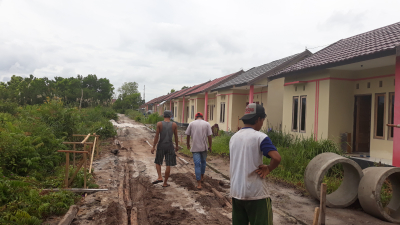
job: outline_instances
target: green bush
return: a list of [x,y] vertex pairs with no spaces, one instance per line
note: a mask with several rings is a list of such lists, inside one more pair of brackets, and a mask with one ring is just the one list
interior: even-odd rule
[[151,114],[146,118],[144,119],[143,123],[148,124],[156,124],[156,123],[164,120],[164,118],[158,114],[158,112]]
[[[48,193],[42,194],[40,188],[61,188],[64,184],[65,154],[56,151],[71,148],[66,146],[62,142],[75,139],[71,134],[82,134],[95,133],[104,138],[112,137],[117,134],[109,119],[116,119],[116,113],[111,108],[101,107],[80,109],[66,106],[59,100],[48,100],[42,105],[28,105],[16,108],[10,104],[0,101],[0,153],[0,224],[40,224],[40,220],[50,215],[60,215],[66,212],[71,204],[79,197],[75,194],[63,192]],[[80,170],[72,183],[71,187],[83,187],[83,170]],[[87,187],[96,188],[92,177],[88,174]],[[1,108],[5,104],[10,105],[7,109]],[[71,167],[70,176],[74,173]]]

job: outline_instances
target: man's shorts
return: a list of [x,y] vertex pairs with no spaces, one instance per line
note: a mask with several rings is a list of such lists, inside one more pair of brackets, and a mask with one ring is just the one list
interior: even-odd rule
[[272,203],[270,198],[257,200],[241,200],[232,198],[232,225],[246,225],[250,223],[250,225],[273,225]]
[[156,157],[154,163],[162,166],[164,157],[165,157],[165,160],[166,166],[175,166],[176,164],[176,158],[175,149],[173,148],[158,148],[156,152]]

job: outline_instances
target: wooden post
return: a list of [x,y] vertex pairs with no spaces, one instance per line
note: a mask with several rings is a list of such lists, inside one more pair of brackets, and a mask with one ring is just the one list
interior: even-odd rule
[[84,188],[86,189],[87,188],[86,185],[86,179],[87,167],[86,163],[87,164],[86,160],[87,158],[87,154],[85,153],[83,154],[84,166]]
[[90,132],[81,143],[82,143],[82,144],[86,142],[91,135],[90,136]]
[[325,225],[325,221],[326,203],[326,197],[327,185],[325,183],[321,183],[320,198],[320,209],[319,220],[318,225]]
[[91,173],[91,171],[93,160],[94,154],[96,143],[96,136],[95,138],[92,151],[91,158],[89,166],[89,173]]
[[319,207],[316,207],[315,209],[313,223],[312,225],[317,225],[318,224],[319,210],[320,212]]
[[66,154],[66,159],[65,174],[65,184],[66,188],[68,188],[68,184],[69,168],[69,154],[68,152],[64,154]]
[[[74,169],[76,165],[75,162],[76,153],[73,153],[73,167]],[[73,144],[73,150],[76,151],[76,144]]]

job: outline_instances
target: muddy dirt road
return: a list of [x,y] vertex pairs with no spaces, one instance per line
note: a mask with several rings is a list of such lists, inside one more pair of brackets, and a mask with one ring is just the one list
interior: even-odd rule
[[[118,224],[142,225],[165,224],[231,224],[231,208],[229,202],[229,182],[216,173],[209,172],[205,182],[209,184],[200,191],[196,191],[192,165],[186,165],[185,161],[177,160],[178,165],[171,169],[170,187],[163,188],[161,183],[154,185],[150,183],[158,178],[154,162],[155,155],[150,152],[151,148],[146,140],[152,143],[154,134],[142,125],[131,120],[121,114],[118,123],[130,123],[134,126],[118,129],[118,136],[121,146],[113,145],[104,150],[100,158],[93,162],[94,175],[99,188],[106,188],[110,191],[90,194],[83,200],[76,218],[72,224],[76,225],[91,224],[105,224],[109,225]],[[120,148],[118,155],[114,155],[109,151]],[[217,197],[212,189],[216,190],[221,194],[222,198]],[[163,173],[166,167],[162,167]]]
[[[155,155],[150,152],[151,148],[146,141],[153,142],[154,134],[147,128],[141,124],[133,121],[123,115],[119,115],[119,125],[126,123],[127,127],[118,129],[118,139],[121,145],[109,145],[102,152],[99,158],[93,162],[94,174],[97,185],[109,191],[90,194],[81,201],[79,205],[80,209],[72,225],[101,224],[113,225],[120,224],[126,225],[187,224],[231,224],[231,206],[229,202],[229,177],[229,160],[215,156],[208,156],[208,163],[218,170],[218,174],[207,166],[206,173],[206,184],[201,191],[197,190],[194,175],[194,166],[191,158],[179,155],[184,161],[177,159],[178,165],[171,169],[171,176],[168,182],[171,186],[163,188],[161,183],[154,185],[150,183],[158,178],[154,162]],[[305,196],[299,191],[286,185],[268,181],[273,204],[274,218],[274,225],[287,224],[311,224],[314,208],[319,204],[314,200]],[[327,224],[389,224],[370,216],[357,209],[327,209]],[[115,155],[110,152],[115,149],[119,149],[119,153]],[[166,169],[163,165],[162,172]]]

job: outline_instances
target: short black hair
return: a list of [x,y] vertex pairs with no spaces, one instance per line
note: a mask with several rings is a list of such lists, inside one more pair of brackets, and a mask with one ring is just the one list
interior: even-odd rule
[[164,115],[164,118],[171,118],[171,116],[168,116]]
[[242,119],[242,120],[244,124],[255,125],[259,118],[264,119],[266,116],[266,114],[262,115],[257,115],[250,119],[244,120],[246,119]]

